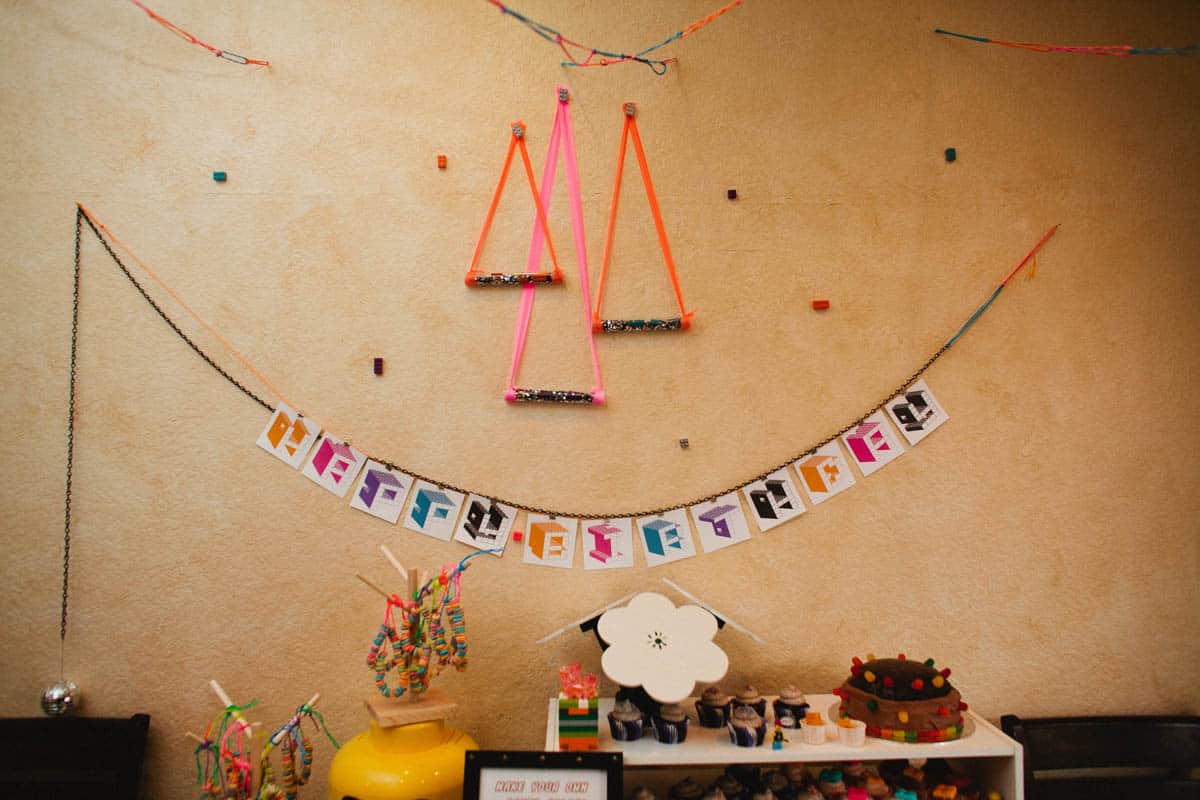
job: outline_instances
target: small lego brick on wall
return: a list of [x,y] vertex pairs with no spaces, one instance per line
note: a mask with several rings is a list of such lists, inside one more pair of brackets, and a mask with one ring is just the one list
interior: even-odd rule
[[373,360],[373,374],[380,377],[383,373],[384,361],[382,357],[375,357]]
[[812,306],[813,310],[826,310],[830,308],[830,301],[827,299],[814,299],[812,302]]
[[212,179],[216,182],[220,182],[222,183],[227,181],[227,173],[224,171],[213,171],[212,174]]
[[448,160],[446,154],[438,154],[436,160],[437,165],[438,169],[443,170],[447,168],[448,164]]

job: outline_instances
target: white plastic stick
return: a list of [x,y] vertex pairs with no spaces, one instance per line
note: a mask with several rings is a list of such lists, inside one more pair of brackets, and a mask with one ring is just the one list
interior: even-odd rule
[[[223,704],[227,709],[235,705],[228,695],[214,678],[209,682],[211,688]],[[252,728],[251,724],[246,720],[239,711],[235,709],[233,713],[234,718],[238,721],[242,728],[247,729]]]
[[666,578],[662,578],[661,581],[671,587],[688,599],[711,613],[722,620],[733,629],[737,630],[762,645],[767,645],[766,641],[752,632],[737,623],[724,613],[718,611],[702,600],[688,592],[672,581]]
[[381,544],[380,549],[387,559],[398,572],[407,579],[408,572],[386,545]]
[[558,629],[538,640],[535,644],[542,644],[581,624],[614,607],[622,603],[637,594],[636,590],[584,616],[577,620]]

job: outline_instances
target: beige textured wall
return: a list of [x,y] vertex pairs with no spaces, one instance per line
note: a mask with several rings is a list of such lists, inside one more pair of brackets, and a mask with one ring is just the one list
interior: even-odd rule
[[[565,71],[552,48],[480,1],[244,4],[161,0],[157,10],[208,41],[275,63],[269,71],[230,65],[172,37],[126,3],[27,1],[0,7],[0,117],[3,392],[0,714],[36,715],[39,690],[56,677],[73,204],[84,202],[310,415],[369,451],[472,488],[559,507],[669,504],[722,488],[798,452],[864,412],[936,349],[1051,223],[1063,224],[1042,255],[1036,280],[1014,282],[987,317],[926,375],[953,420],[921,446],[847,494],[748,544],[656,570],[566,572],[523,566],[516,548],[466,577],[472,669],[439,682],[463,703],[457,721],[489,748],[538,748],[557,665],[573,659],[599,669],[596,644],[575,633],[536,648],[539,636],[625,593],[671,578],[768,638],[764,648],[729,630],[718,637],[732,658],[728,682],[826,691],[842,679],[851,654],[904,650],[952,665],[965,698],[983,713],[1197,712],[1198,534],[1195,398],[1198,382],[1200,61],[1042,56],[934,37],[934,26],[1006,38],[1079,43],[1186,44],[1200,39],[1200,11],[1194,3],[796,3],[755,0],[669,50],[683,60],[663,79],[637,66]],[[84,243],[68,674],[84,687],[89,715],[152,714],[148,797],[191,795],[190,745],[182,736],[217,710],[204,682],[215,676],[238,698],[258,697],[272,722],[316,689],[337,735],[362,730],[371,677],[361,663],[381,608],[352,572],[388,579],[378,543],[429,569],[466,552],[362,516],[253,446],[267,416],[187,351],[86,235]],[[599,341],[611,404],[605,409],[509,407],[501,401],[517,294],[465,290],[461,283],[513,120],[524,119],[540,166],[560,82],[572,87],[592,273],[597,275],[623,100],[634,100],[688,301],[701,310],[690,334]],[[629,49],[707,13],[716,0],[659,3],[522,0],[518,7],[586,42]],[[565,202],[560,188],[551,217],[570,285],[539,295],[524,384],[587,386]],[[637,174],[629,172],[607,308],[620,315],[671,308]],[[488,246],[487,267],[520,267],[530,227],[528,199],[510,191]],[[216,343],[188,320],[184,327],[213,353]],[[833,300],[823,316],[807,309],[814,295]],[[373,355],[387,358],[385,378],[370,375]],[[262,389],[222,354],[219,362]]]

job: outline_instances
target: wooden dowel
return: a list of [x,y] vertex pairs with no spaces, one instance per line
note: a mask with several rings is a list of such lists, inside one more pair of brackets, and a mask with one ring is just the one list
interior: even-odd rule
[[190,731],[185,731],[185,736],[190,739],[191,739],[199,744],[203,745],[207,743],[206,740]]
[[366,585],[374,590],[386,599],[390,599],[391,595],[378,586],[360,573],[355,573],[355,576]]

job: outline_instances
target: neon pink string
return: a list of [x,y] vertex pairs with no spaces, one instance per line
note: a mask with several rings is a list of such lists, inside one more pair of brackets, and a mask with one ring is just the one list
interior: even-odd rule
[[564,115],[565,133],[564,157],[566,162],[566,175],[581,287],[583,306],[583,317],[593,368],[594,385],[592,389],[593,396],[599,398],[598,403],[604,401],[601,375],[590,316],[590,292],[581,196],[572,121],[567,103],[563,102],[560,105]]
[[[576,153],[568,99],[559,101],[550,138],[540,192],[541,202],[548,221],[551,198],[561,143],[565,165],[568,195],[583,304],[583,314],[590,355],[592,360],[594,385],[591,391],[594,404],[602,404],[606,401],[590,317],[590,292],[581,196]],[[511,400],[515,397],[516,377],[532,317],[536,286],[529,283],[523,287],[515,328],[513,354],[506,399]],[[539,269],[543,240],[546,234],[539,219],[535,221],[527,266],[527,272],[535,272]]]
[[[515,397],[516,377],[531,321],[536,287],[532,283],[522,287],[521,296],[514,335],[513,353],[506,398],[510,400]],[[540,192],[542,206],[548,222],[549,206],[557,164],[561,129],[561,106],[556,113],[550,137]],[[530,273],[539,271],[543,239],[545,235],[540,219],[536,218],[528,256],[526,271]]]

